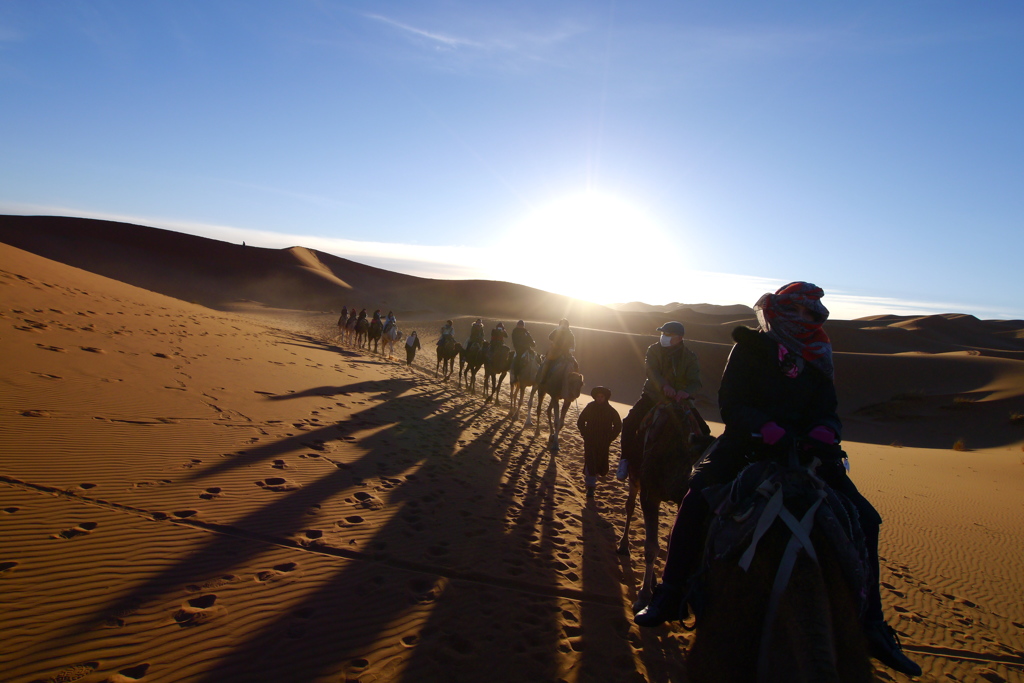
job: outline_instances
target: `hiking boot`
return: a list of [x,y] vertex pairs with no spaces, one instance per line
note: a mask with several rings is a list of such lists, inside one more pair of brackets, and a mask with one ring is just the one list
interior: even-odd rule
[[653,590],[653,594],[649,605],[634,615],[634,623],[643,627],[657,627],[668,621],[678,621],[683,604],[683,594],[681,589],[670,584],[660,583]]
[[864,632],[869,645],[870,654],[885,665],[901,673],[914,677],[920,676],[922,672],[921,667],[910,659],[903,652],[897,634],[883,619],[866,623]]

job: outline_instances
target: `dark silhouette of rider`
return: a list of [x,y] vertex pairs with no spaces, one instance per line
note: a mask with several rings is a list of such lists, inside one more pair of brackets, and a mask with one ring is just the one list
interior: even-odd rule
[[511,334],[511,341],[514,349],[517,356],[521,355],[531,348],[535,346],[535,341],[527,328],[523,320],[519,320],[516,325]]
[[559,323],[558,327],[550,333],[548,338],[551,343],[548,353],[538,371],[536,381],[538,385],[545,380],[550,369],[564,359],[571,360],[575,364],[572,354],[575,349],[575,337],[569,326],[569,321],[563,318]]
[[688,401],[704,435],[710,435],[710,429],[692,406],[696,393],[702,386],[697,355],[684,344],[685,327],[680,321],[670,321],[656,329],[662,333],[659,341],[649,346],[645,355],[646,378],[641,395],[623,421],[621,444],[621,457],[629,462],[638,463],[642,446],[639,428],[644,418],[657,403],[669,401]]
[[484,329],[482,319],[478,318],[471,324],[470,335],[466,345],[467,350],[473,343],[478,343],[482,345],[484,342]]
[[448,337],[454,339],[454,328],[452,320],[446,320],[445,325],[441,327],[439,338],[437,342],[437,346],[441,346]]
[[503,322],[498,322],[495,328],[492,329],[490,339],[490,347],[492,351],[498,347],[505,345],[505,341],[509,336],[504,327]]
[[867,606],[863,627],[872,655],[893,669],[914,677],[922,674],[919,666],[907,657],[884,619],[878,583],[878,537],[881,518],[848,477],[842,449],[837,445],[843,430],[838,416],[831,343],[822,326],[829,314],[820,300],[824,291],[807,282],[793,282],[770,294],[763,295],[754,306],[760,329],[736,328],[732,334],[735,341],[724,372],[718,398],[726,431],[694,467],[688,490],[680,506],[673,526],[662,582],[655,589],[650,605],[636,614],[633,621],[642,626],[656,626],[681,617],[688,581],[698,567],[710,508],[702,492],[706,487],[731,481],[749,462],[748,457],[759,447],[751,434],[760,434],[764,447],[787,449],[795,436],[815,445],[814,455],[822,461],[815,473],[833,489],[846,496],[857,509],[869,557]]

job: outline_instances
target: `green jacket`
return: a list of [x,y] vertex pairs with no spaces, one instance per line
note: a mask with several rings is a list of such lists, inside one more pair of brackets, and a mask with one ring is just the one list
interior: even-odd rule
[[657,342],[648,347],[645,360],[647,378],[642,392],[657,402],[666,400],[661,388],[667,383],[677,390],[682,390],[694,395],[702,386],[697,355],[682,343],[674,347],[663,347]]

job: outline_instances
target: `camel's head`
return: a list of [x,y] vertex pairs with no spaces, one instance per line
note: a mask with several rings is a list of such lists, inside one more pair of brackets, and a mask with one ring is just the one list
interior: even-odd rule
[[574,400],[580,396],[584,382],[584,379],[582,374],[578,372],[570,372],[566,378],[565,391],[566,397],[570,400]]

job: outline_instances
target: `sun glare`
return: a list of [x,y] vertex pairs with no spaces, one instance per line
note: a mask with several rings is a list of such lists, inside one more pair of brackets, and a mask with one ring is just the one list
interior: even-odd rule
[[644,291],[647,299],[658,298],[657,286],[674,260],[674,249],[664,230],[642,210],[614,196],[588,191],[559,199],[537,208],[512,226],[500,242],[498,271],[503,279],[599,303],[609,303],[635,300]]

